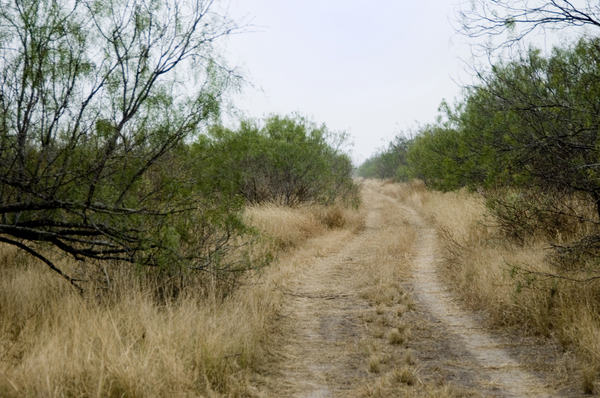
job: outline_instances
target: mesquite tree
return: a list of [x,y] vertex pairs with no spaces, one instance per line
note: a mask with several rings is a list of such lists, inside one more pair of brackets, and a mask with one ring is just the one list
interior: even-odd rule
[[350,157],[341,150],[347,144],[348,138],[346,134],[330,131],[324,124],[318,125],[306,118],[296,114],[289,116],[270,115],[264,121],[250,120],[243,120],[237,130],[232,130],[219,126],[213,126],[210,135],[197,143],[197,151],[204,153],[210,152],[213,156],[205,161],[203,169],[210,174],[219,190],[243,197],[249,203],[278,202],[288,205],[294,205],[302,203],[317,203],[329,206],[339,201],[357,206],[359,187],[352,178],[353,168]]
[[183,162],[186,138],[196,133],[203,122],[218,110],[220,97],[236,76],[216,62],[215,41],[239,28],[210,0],[7,0],[0,3],[0,241],[17,246],[40,259],[72,283],[74,279],[56,265],[45,253],[49,248],[68,253],[78,259],[119,260],[146,265],[178,265],[190,268],[206,269],[230,240],[237,221],[223,216],[219,211],[198,213],[199,208],[210,208],[205,197],[195,192],[193,179]]

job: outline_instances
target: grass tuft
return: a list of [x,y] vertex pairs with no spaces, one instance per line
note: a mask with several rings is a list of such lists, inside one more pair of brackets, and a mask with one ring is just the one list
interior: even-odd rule
[[581,383],[582,389],[585,394],[594,394],[595,388],[596,371],[592,367],[588,367],[584,368],[581,375]]
[[390,344],[397,345],[401,345],[406,343],[407,339],[405,333],[401,331],[398,329],[393,329],[388,335],[388,341]]
[[371,373],[380,373],[382,368],[382,364],[381,357],[377,355],[372,355],[369,357],[368,364],[368,371]]
[[395,368],[392,374],[394,381],[397,383],[405,384],[406,385],[411,386],[415,384],[417,379],[415,373],[415,369],[412,368],[406,365],[405,365],[400,368]]

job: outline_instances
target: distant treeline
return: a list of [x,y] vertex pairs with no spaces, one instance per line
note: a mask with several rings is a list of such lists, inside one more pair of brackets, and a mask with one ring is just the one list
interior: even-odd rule
[[539,230],[553,236],[564,234],[564,228],[574,222],[588,224],[588,233],[595,234],[600,218],[600,38],[584,38],[574,44],[555,48],[547,55],[534,48],[524,51],[514,60],[496,63],[488,71],[480,71],[478,83],[465,88],[462,97],[453,105],[443,102],[440,108],[442,114],[436,123],[423,126],[411,139],[399,136],[358,168],[358,174],[364,177],[389,178],[400,180],[419,178],[432,188],[443,190],[454,190],[464,187],[485,193],[489,206],[505,225],[506,231],[521,240]]

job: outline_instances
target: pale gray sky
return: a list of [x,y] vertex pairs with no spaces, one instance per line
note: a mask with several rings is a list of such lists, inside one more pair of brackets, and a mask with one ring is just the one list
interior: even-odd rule
[[296,0],[231,0],[229,12],[235,18],[245,17],[253,26],[251,32],[230,37],[227,49],[229,62],[247,69],[248,78],[256,86],[247,88],[234,103],[250,117],[261,117],[270,113],[288,114],[295,111],[312,118],[318,123],[326,123],[330,129],[349,132],[354,140],[353,157],[358,164],[401,131],[414,127],[416,122],[424,124],[434,121],[440,103],[444,98],[451,102],[460,92],[458,81],[469,77],[462,70],[461,58],[470,58],[470,50],[463,37],[454,34],[449,18],[453,20],[457,1],[448,0]]

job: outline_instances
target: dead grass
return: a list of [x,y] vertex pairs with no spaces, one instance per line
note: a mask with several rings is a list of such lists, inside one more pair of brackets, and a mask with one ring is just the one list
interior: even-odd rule
[[[581,391],[593,391],[600,369],[600,281],[596,280],[584,283],[548,277],[544,275],[561,273],[548,259],[549,243],[541,236],[530,238],[526,245],[519,245],[502,238],[492,218],[486,212],[484,201],[478,194],[464,191],[444,193],[427,190],[420,182],[387,187],[393,196],[414,208],[425,218],[434,222],[443,245],[444,273],[470,308],[486,310],[493,326],[519,328],[526,332],[554,338],[568,350],[575,349],[581,360],[579,367],[584,369],[580,385]],[[590,275],[584,270],[579,273],[569,273],[570,278],[587,279]]]
[[[198,397],[245,397],[260,396],[260,387],[264,382],[260,371],[275,353],[271,352],[272,327],[282,301],[282,293],[275,287],[282,284],[290,271],[288,266],[279,262],[246,281],[244,285],[225,297],[206,285],[196,290],[191,286],[180,292],[176,300],[156,301],[156,286],[136,282],[135,274],[127,271],[117,272],[111,284],[127,287],[118,289],[118,294],[88,292],[84,298],[42,265],[7,246],[1,246],[0,253],[3,269],[0,279],[0,397],[34,396],[39,397]],[[248,209],[247,219],[270,238],[270,248],[279,252],[299,247],[308,240],[337,228],[360,230],[362,222],[357,212],[339,207],[330,209],[305,207],[293,209],[268,205]],[[291,262],[294,254],[289,254],[285,261]]]
[[262,205],[248,207],[245,214],[246,220],[256,227],[265,235],[271,238],[276,250],[285,250],[300,246],[309,238],[320,235],[328,229],[343,228],[356,232],[363,228],[363,222],[361,213],[348,207],[337,204],[332,206],[310,205],[304,205],[293,208],[279,205],[274,203],[267,203]]
[[407,333],[408,335],[408,333],[405,328],[397,328],[391,330],[388,335],[388,341],[390,344],[397,345],[402,345],[406,343],[408,339]]
[[0,396],[18,396],[60,397],[65,396],[140,397],[147,396],[196,396],[200,393],[210,395],[222,393],[238,396],[251,394],[242,376],[249,367],[258,366],[265,349],[261,343],[277,302],[269,297],[272,293],[260,288],[242,290],[224,300],[188,291],[175,302],[157,305],[150,291],[142,289],[132,290],[109,303],[83,298],[73,292],[65,283],[35,263],[26,269],[14,271],[10,277],[4,275],[0,283],[1,335],[0,357],[4,381],[0,381]]
[[371,309],[361,316],[368,333],[361,342],[362,350],[366,360],[367,371],[373,376],[357,388],[357,395],[367,397],[456,397],[473,396],[473,394],[456,387],[438,385],[433,381],[423,380],[420,376],[421,370],[411,349],[406,348],[412,338],[411,325],[406,319],[406,315],[417,307],[402,284],[410,274],[417,236],[409,221],[398,212],[397,200],[420,200],[418,193],[425,187],[415,186],[413,191],[400,189],[398,184],[370,180],[366,180],[363,201],[380,210],[383,216],[380,226],[384,232],[378,235],[378,241],[369,241],[369,259],[364,261],[365,270],[360,295],[370,303]]

